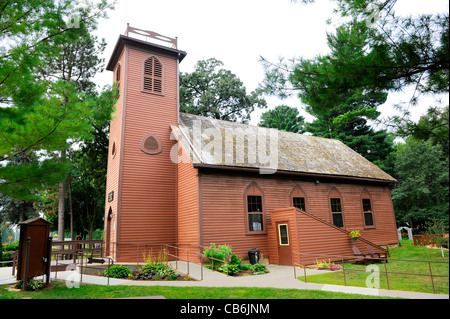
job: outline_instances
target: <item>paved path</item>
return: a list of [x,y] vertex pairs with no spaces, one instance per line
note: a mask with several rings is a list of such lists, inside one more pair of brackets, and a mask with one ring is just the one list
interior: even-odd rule
[[[441,294],[422,293],[403,291],[332,285],[319,284],[303,282],[294,278],[294,274],[293,267],[274,265],[268,265],[269,273],[264,275],[228,277],[224,274],[203,268],[203,280],[193,281],[146,281],[119,279],[109,278],[109,285],[116,285],[181,286],[216,287],[264,287],[319,290],[337,292],[352,293],[375,296],[382,296],[415,299],[449,299],[449,295]],[[81,278],[80,272],[68,271],[61,271],[56,274],[52,272],[51,278],[61,280],[66,280],[67,284],[72,285],[76,285],[81,279],[81,283],[108,285],[108,279],[104,277],[83,274]],[[0,285],[14,283],[15,279],[11,274],[11,267],[6,268],[0,268]],[[197,279],[201,279],[201,272],[199,264],[189,263],[189,272],[190,276]],[[182,262],[178,262],[178,271],[182,273],[187,273],[187,264]],[[312,270],[307,270],[308,275],[324,271]],[[298,269],[297,276],[303,275],[303,269]],[[175,266],[175,262],[171,263]]]

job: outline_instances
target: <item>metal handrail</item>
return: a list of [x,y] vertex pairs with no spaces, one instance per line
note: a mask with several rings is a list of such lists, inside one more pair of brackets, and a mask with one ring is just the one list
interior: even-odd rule
[[[200,254],[204,257],[210,260],[211,261],[212,259],[212,266],[211,270],[214,271],[214,260],[218,261],[218,262],[222,263],[227,262],[225,263],[229,264],[231,254],[227,252],[227,251],[219,249],[218,247],[212,249],[214,250],[224,252],[226,255],[226,261],[224,261],[220,259],[212,257],[207,257],[203,254]],[[208,249],[210,249],[210,246],[201,245],[197,244],[186,243],[181,245],[193,246],[202,249],[203,251],[207,248]],[[227,246],[227,244],[218,244],[218,246],[224,245],[222,246]],[[228,267],[227,269],[227,276],[229,276]],[[202,258],[201,264],[203,265],[203,260]]]
[[[218,247],[214,248],[209,247],[211,246],[197,245],[201,248],[203,248],[203,252],[205,249],[210,249],[222,252],[226,254],[226,263],[229,264],[231,254],[227,252],[227,251],[219,249]],[[212,269],[210,270],[214,271],[214,260],[216,260],[220,262],[220,263],[224,263],[224,261],[220,259],[212,257],[206,257],[210,260],[212,260]],[[229,276],[228,267],[227,268],[227,276]],[[221,246],[228,246],[225,244]]]
[[[187,262],[188,271],[189,273],[190,268],[189,268],[191,261],[189,257],[191,253],[200,257],[201,263],[200,267],[201,269],[201,280],[203,280],[203,261],[204,255],[198,252],[183,248],[179,247],[177,244],[155,243],[147,243],[119,242],[109,242],[114,247],[112,252],[115,257],[118,249],[121,254],[127,251],[120,249],[120,245],[132,245],[136,246],[136,262],[139,266],[140,262],[139,253],[145,253],[144,249],[141,249],[141,247],[154,246],[159,247],[159,251],[160,250],[166,249],[166,255],[168,256],[175,257],[176,267],[178,270],[178,259],[183,260]],[[178,256],[178,249],[186,251],[188,259]],[[170,253],[170,249],[175,250],[176,254]],[[168,261],[166,259],[166,264]]]
[[119,254],[117,253],[132,252],[129,250],[124,250],[120,249],[121,244],[123,246],[129,245],[137,247],[136,248],[136,264],[140,265],[140,259],[141,259],[139,255],[141,252],[141,254],[145,252],[141,247],[154,246],[158,247],[159,245],[159,249],[163,249],[161,248],[166,244],[162,243],[148,243],[142,242],[138,243],[134,242],[109,242],[109,245],[113,247],[112,254],[112,256],[116,256]]
[[[187,271],[188,275],[190,273],[190,269],[189,265],[191,261],[190,262],[189,254],[190,252],[196,254],[200,256],[200,260],[201,260],[200,264],[201,274],[201,280],[203,280],[203,268],[202,263],[203,265],[203,258],[206,257],[202,254],[197,252],[193,252],[187,249],[182,248],[177,246],[173,246],[171,245],[165,244],[166,247],[173,248],[176,250],[176,255],[168,254],[169,255],[176,258],[175,262],[176,264],[176,269],[178,269],[178,259],[185,260],[187,263]],[[178,256],[178,249],[180,249],[186,251],[187,257],[187,259]]]
[[[110,271],[111,264],[112,266],[114,262],[112,257],[106,256],[101,256],[102,259],[106,259],[108,260],[107,275],[107,285],[109,285]],[[92,268],[94,267],[84,266],[83,267],[84,253],[82,250],[81,255],[81,264],[80,269],[81,267],[80,276],[80,282],[82,282],[83,270],[85,268]]]
[[[445,277],[449,278],[449,275],[441,275],[432,273],[431,263],[435,263],[437,264],[441,263],[448,264],[450,261],[441,261],[421,260],[401,259],[383,258],[379,258],[365,257],[365,259],[370,260],[382,261],[384,265],[385,270],[379,272],[386,275],[386,281],[388,291],[390,289],[389,278],[388,274],[396,274],[418,276],[429,276],[431,280],[433,291],[435,293],[434,277]],[[428,263],[429,269],[429,274],[397,272],[387,271],[387,264],[388,259],[390,261],[413,262],[423,262]],[[293,258],[294,278],[297,278],[296,273],[296,266],[303,267],[304,271],[304,277],[305,283],[307,280],[306,271],[306,267],[310,265],[295,263],[295,255],[299,255],[301,261],[301,256],[310,256],[325,257],[336,258],[340,259],[343,268],[342,268],[344,279],[344,285],[347,286],[345,271],[365,272],[365,270],[359,269],[345,268],[344,261],[354,260],[355,256],[334,255],[320,254],[310,254],[293,251]]]

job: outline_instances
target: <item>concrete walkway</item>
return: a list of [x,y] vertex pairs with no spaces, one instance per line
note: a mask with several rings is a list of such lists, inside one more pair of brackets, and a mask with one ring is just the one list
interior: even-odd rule
[[[449,294],[440,294],[422,293],[403,291],[357,287],[334,285],[319,284],[303,282],[294,278],[294,274],[293,267],[288,266],[268,265],[269,273],[262,275],[231,277],[218,272],[214,272],[208,269],[203,268],[203,280],[201,280],[201,270],[199,264],[189,263],[189,275],[193,278],[198,279],[198,281],[147,281],[120,279],[109,278],[109,285],[121,285],[174,286],[219,287],[263,287],[295,289],[318,290],[368,295],[373,296],[381,296],[414,299],[449,299]],[[108,285],[108,278],[99,276],[81,274],[77,271],[61,271],[57,273],[52,272],[51,278],[65,281],[69,285],[75,286],[81,281],[82,283]],[[11,267],[6,268],[0,268],[0,285],[15,283],[16,279],[11,275]],[[185,274],[187,273],[187,264],[182,262],[178,262],[178,272]],[[324,272],[321,270],[311,270],[307,269],[307,275]],[[303,269],[297,269],[297,277],[303,275]],[[171,262],[174,267],[175,263]]]

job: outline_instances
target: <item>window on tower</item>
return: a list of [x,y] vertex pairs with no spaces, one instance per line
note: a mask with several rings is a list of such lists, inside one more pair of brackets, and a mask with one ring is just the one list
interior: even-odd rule
[[157,94],[163,94],[163,85],[162,81],[163,75],[163,68],[161,62],[157,58],[152,56],[147,59],[144,63],[143,89],[144,92],[152,93]]

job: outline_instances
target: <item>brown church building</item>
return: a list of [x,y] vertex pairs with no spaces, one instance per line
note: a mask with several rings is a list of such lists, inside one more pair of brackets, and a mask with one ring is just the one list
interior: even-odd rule
[[[110,130],[105,219],[105,232],[106,254],[113,256],[116,261],[135,261],[143,256],[144,249],[158,249],[162,243],[199,253],[212,243],[230,245],[239,258],[247,258],[248,250],[257,248],[270,263],[291,265],[297,253],[353,256],[352,245],[358,245],[361,251],[367,251],[367,245],[374,247],[376,251],[384,251],[383,245],[398,243],[391,193],[395,180],[376,166],[337,140],[309,136],[187,114],[179,112],[179,65],[187,53],[176,48],[176,40],[128,26],[126,35],[120,35],[106,70],[112,71],[120,93]],[[172,48],[131,37],[129,32],[172,43]],[[354,243],[349,236],[350,230],[359,230],[362,236]]]

